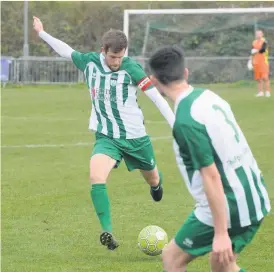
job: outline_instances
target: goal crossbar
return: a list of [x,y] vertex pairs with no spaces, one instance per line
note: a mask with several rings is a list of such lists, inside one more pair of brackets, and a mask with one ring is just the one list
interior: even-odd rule
[[[205,9],[128,9],[124,10],[124,12],[123,31],[129,39],[129,16],[132,15],[143,15],[147,14],[150,15],[179,14],[229,14],[260,13],[274,13],[274,8],[272,7],[267,8],[263,7],[258,7],[260,8],[227,8]],[[128,54],[128,50],[126,50],[126,57]]]

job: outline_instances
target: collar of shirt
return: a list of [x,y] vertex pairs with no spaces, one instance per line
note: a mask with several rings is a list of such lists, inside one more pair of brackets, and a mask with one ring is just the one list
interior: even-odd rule
[[178,106],[181,101],[182,100],[188,96],[193,90],[194,89],[190,84],[188,88],[189,89],[187,89],[180,94],[177,98],[175,102],[174,108],[176,113],[176,111]]

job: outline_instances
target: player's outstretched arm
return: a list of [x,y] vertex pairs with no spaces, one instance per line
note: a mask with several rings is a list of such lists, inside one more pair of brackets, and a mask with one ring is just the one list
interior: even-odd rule
[[150,89],[143,92],[153,101],[153,102],[157,107],[161,113],[165,118],[171,127],[172,128],[174,124],[175,118],[175,116],[167,101],[166,101],[156,88],[157,87],[154,87]]
[[175,116],[168,103],[167,102],[153,85],[150,79],[145,72],[140,64],[133,61],[130,61],[127,70],[130,74],[133,79],[134,83],[134,85],[139,86],[137,87],[148,96],[158,108],[171,127],[172,128],[174,124],[175,118]]
[[33,25],[34,29],[42,39],[50,45],[54,50],[57,53],[62,57],[72,60],[71,55],[75,50],[73,49],[68,45],[60,40],[57,39],[53,37],[44,31],[43,25],[41,21],[38,17],[33,16]]

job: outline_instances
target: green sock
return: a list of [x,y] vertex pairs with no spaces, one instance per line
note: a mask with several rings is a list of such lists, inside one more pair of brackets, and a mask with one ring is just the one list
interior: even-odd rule
[[240,269],[239,272],[246,272],[246,270],[242,269]]
[[159,178],[160,178],[159,183],[160,184],[156,186],[151,186],[152,190],[153,190],[157,191],[159,188],[159,185],[160,185],[162,185],[163,183],[163,176],[161,172],[159,171],[158,170]]
[[99,219],[103,231],[112,232],[112,228],[110,212],[110,204],[107,192],[106,185],[104,184],[93,184],[91,190],[90,195],[97,215]]

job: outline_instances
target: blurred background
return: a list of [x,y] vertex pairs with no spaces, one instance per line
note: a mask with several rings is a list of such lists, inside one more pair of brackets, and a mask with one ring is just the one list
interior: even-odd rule
[[110,28],[124,29],[128,28],[129,47],[128,55],[138,60],[149,73],[146,62],[152,51],[161,45],[176,44],[182,46],[187,57],[187,66],[191,72],[190,81],[194,84],[200,83],[231,82],[252,79],[252,73],[246,69],[246,65],[256,29],[262,29],[270,44],[270,66],[274,67],[274,50],[271,49],[274,42],[274,13],[266,12],[250,13],[210,14],[129,14],[128,21],[124,21],[124,9],[205,9],[267,7],[274,6],[274,2],[132,2],[37,2],[17,1],[19,2],[2,2],[1,13],[2,17],[1,46],[1,76],[2,82],[6,82],[27,84],[31,83],[40,84],[71,84],[83,82],[83,74],[76,69],[71,62],[58,57],[52,49],[36,35],[32,28],[32,15],[38,16],[44,24],[45,31],[67,43],[76,50],[83,52],[100,50],[102,34]]

